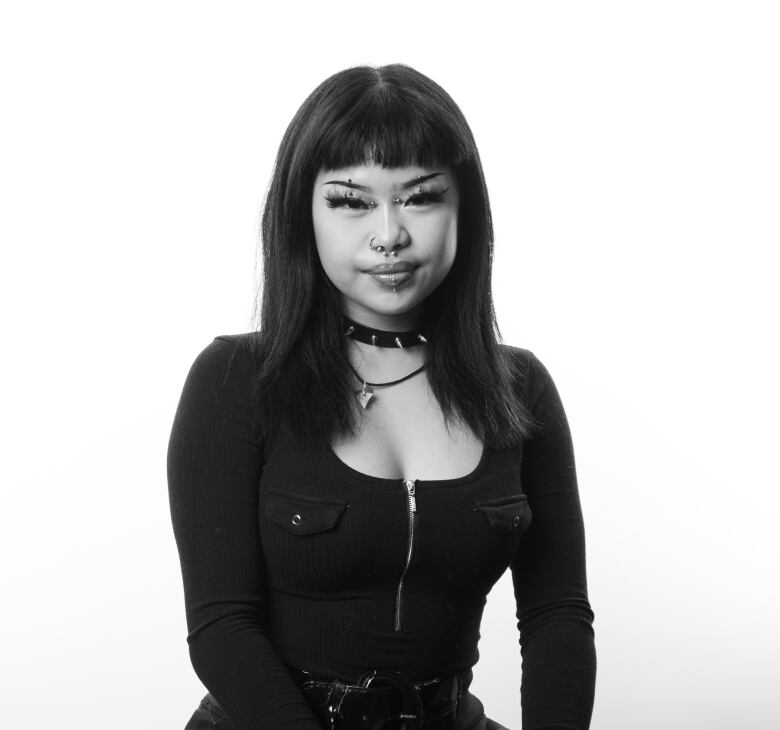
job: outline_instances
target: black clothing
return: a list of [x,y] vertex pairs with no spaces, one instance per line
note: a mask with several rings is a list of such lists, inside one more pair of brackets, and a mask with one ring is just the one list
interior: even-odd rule
[[[209,692],[203,698],[183,730],[234,730],[234,729],[224,712]],[[478,730],[509,730],[509,728],[489,718],[485,717],[484,725],[480,725]]]
[[[522,659],[521,699],[524,730],[588,728],[594,700],[596,661],[592,611],[587,596],[584,530],[569,426],[556,388],[545,366],[527,349],[509,348],[527,372],[521,395],[544,428],[512,452],[485,448],[479,465],[468,475],[447,480],[416,480],[414,496],[404,480],[373,477],[354,470],[323,445],[301,447],[282,430],[273,433],[253,418],[250,393],[252,370],[247,335],[218,336],[197,356],[186,379],[172,429],[168,452],[168,475],[171,516],[182,568],[190,656],[194,670],[238,730],[281,729],[322,730],[287,666],[354,681],[369,668],[394,668],[416,681],[469,669],[477,663],[480,621],[488,592],[509,566],[512,572]],[[468,692],[461,727],[470,730],[484,719],[481,703]]]

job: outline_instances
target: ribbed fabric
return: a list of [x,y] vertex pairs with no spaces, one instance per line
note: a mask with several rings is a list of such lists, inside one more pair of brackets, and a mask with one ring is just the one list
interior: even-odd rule
[[[587,596],[584,532],[571,439],[563,407],[549,372],[529,350],[510,348],[527,372],[522,394],[544,428],[512,452],[486,449],[475,471],[458,479],[416,481],[416,512],[411,516],[404,482],[361,474],[320,444],[301,447],[283,431],[270,433],[254,415],[249,391],[253,374],[247,335],[218,336],[197,356],[186,379],[173,424],[168,451],[168,478],[171,516],[182,569],[189,650],[195,672],[226,713],[235,730],[283,729],[320,730],[320,726],[286,665],[353,681],[370,668],[394,668],[419,681],[472,668],[478,661],[479,626],[488,591],[509,567],[512,572],[522,659],[521,698],[524,730],[589,728],[595,690],[596,660],[592,613]],[[472,730],[485,723],[481,702],[468,692],[459,730]],[[401,583],[411,541],[411,560]]]

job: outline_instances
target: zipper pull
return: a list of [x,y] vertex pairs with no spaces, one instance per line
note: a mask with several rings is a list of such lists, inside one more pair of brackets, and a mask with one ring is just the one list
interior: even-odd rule
[[416,480],[405,480],[404,478],[403,482],[406,487],[410,500],[410,508],[413,513],[417,511],[416,504],[415,496],[415,492]]

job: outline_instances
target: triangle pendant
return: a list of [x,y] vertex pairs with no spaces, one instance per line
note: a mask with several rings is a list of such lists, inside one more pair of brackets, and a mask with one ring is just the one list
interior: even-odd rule
[[364,383],[361,389],[362,390],[354,391],[360,404],[364,409],[367,407],[373,395],[373,389],[369,386]]

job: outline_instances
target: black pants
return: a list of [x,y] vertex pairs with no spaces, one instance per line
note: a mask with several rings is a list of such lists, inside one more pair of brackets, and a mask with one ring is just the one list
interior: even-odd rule
[[[224,712],[210,693],[204,696],[204,697],[185,727],[184,730],[233,730],[232,726],[226,716]],[[497,722],[486,717],[486,724],[478,730],[510,730]]]

